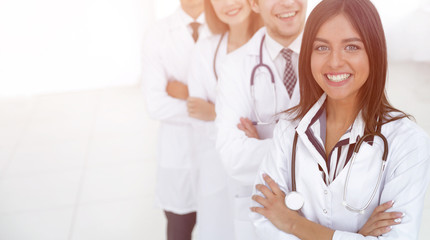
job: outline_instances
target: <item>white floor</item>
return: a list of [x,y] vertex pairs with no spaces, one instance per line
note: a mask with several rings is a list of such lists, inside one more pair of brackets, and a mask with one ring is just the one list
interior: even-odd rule
[[[142,95],[138,87],[123,87],[110,89],[0,100],[0,240],[81,240],[114,239],[141,240],[145,239],[164,240],[165,220],[161,210],[153,206],[156,160],[155,159],[155,144],[158,123],[148,119],[144,107]],[[419,124],[430,134],[430,94],[430,64],[395,63],[391,65],[388,92],[394,105],[414,115]],[[421,240],[430,238],[430,196],[428,192],[426,201],[420,237]]]

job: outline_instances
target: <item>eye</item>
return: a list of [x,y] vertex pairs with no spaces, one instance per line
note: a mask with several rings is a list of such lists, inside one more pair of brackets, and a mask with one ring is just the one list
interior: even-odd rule
[[349,45],[345,47],[345,50],[350,51],[355,51],[360,49],[360,47],[356,45]]
[[329,49],[327,46],[323,45],[317,45],[314,49],[317,51],[323,52],[324,51],[328,51]]

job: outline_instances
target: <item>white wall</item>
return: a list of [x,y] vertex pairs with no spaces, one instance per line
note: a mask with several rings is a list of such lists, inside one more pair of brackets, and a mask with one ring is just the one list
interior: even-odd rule
[[140,53],[143,30],[149,21],[153,20],[153,1],[144,0],[0,0],[0,97],[26,95],[97,88],[110,86],[134,84],[138,82],[140,77]]
[[[0,0],[0,97],[6,97],[100,88],[112,86],[137,84],[140,80],[141,63],[140,59],[142,39],[147,25],[170,14],[178,8],[180,0]],[[403,0],[373,0],[379,10],[385,27],[390,56],[391,60],[408,61],[422,61],[430,63],[430,48],[427,43],[430,38],[430,0],[412,0],[405,4]],[[320,0],[308,0],[311,6]]]
[[377,7],[383,23],[387,41],[388,51],[388,55],[391,61],[413,61],[430,63],[430,48],[429,44],[430,34],[430,0],[413,0],[408,1],[400,0],[371,0]]

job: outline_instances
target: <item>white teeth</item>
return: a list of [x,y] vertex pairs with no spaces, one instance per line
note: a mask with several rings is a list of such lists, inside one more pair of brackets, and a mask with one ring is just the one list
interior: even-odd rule
[[287,13],[279,14],[276,16],[279,18],[287,18],[292,17],[296,15],[296,12],[291,12]]
[[238,7],[237,9],[233,9],[233,10],[227,12],[226,14],[231,16],[237,14],[240,10]]
[[328,74],[326,75],[329,80],[336,82],[340,82],[347,79],[348,78],[349,78],[351,74],[342,74],[332,75]]

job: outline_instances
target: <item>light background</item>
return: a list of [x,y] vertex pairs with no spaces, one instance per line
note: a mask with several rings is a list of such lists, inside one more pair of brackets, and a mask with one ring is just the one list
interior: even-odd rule
[[[149,119],[144,108],[142,93],[138,85],[141,80],[141,43],[147,26],[174,11],[179,6],[177,0],[0,0],[0,240],[118,240],[165,239],[165,220],[162,211],[154,206],[154,198],[157,163],[155,153],[158,123]],[[375,0],[384,22],[389,48],[390,63],[387,90],[390,99],[395,106],[415,116],[418,124],[430,134],[430,48],[427,43],[430,38],[430,0],[403,1],[395,0]],[[419,240],[430,239],[430,195],[428,191],[425,204]],[[309,0],[312,6],[316,0]]]

